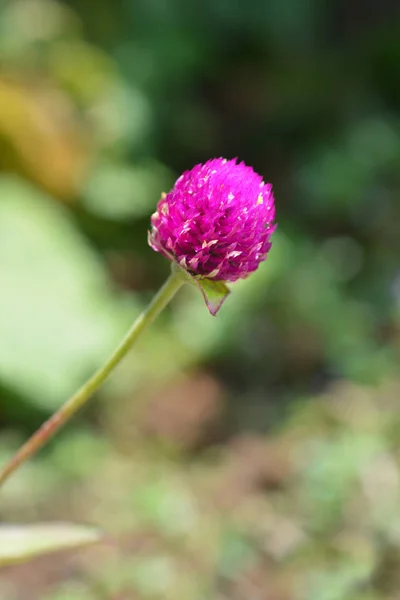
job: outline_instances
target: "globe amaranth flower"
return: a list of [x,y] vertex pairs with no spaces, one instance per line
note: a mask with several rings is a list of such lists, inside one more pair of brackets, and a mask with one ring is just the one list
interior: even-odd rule
[[186,271],[197,278],[205,278],[217,281],[233,281],[244,278],[257,269],[260,263],[264,261],[271,246],[271,236],[276,227],[274,223],[275,215],[274,198],[271,184],[267,183],[250,167],[236,161],[217,158],[198,165],[181,175],[170,192],[163,195],[157,206],[157,211],[151,216],[151,230],[149,234],[149,244],[153,249],[179,264]]

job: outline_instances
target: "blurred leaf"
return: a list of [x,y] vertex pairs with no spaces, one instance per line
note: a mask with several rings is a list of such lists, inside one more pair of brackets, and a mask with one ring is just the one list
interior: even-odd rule
[[0,525],[0,567],[8,566],[12,564],[26,561],[44,554],[66,549],[75,548],[101,541],[104,536],[99,530],[93,528],[70,524],[62,523],[56,523],[52,524],[16,525]]
[[74,117],[72,106],[66,97],[59,98],[60,91],[38,82],[22,85],[6,79],[0,79],[0,137],[2,144],[0,153],[1,165],[5,169],[23,173],[54,195],[67,199],[75,198],[79,187],[79,180],[86,167],[88,155],[88,139],[83,135],[83,131]]
[[77,232],[66,211],[32,188],[16,180],[0,180],[0,193],[2,200],[0,207],[0,378],[3,383],[29,399],[31,403],[49,410],[57,406],[80,385],[87,376],[112,349],[134,316],[131,312],[132,305],[118,302],[111,294],[107,277],[102,265],[83,237]]

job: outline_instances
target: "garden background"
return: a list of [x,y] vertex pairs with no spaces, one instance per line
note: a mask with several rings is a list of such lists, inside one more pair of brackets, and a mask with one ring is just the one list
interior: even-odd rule
[[4,523],[67,520],[101,526],[113,539],[97,547],[47,557],[0,571],[0,600],[399,600],[400,594],[400,8],[397,0],[68,0],[1,0],[0,9],[0,456],[2,462],[65,400],[106,357],[167,276],[169,264],[146,245],[148,222],[162,191],[168,191],[181,171],[214,156],[239,157],[274,184],[279,225],[268,260],[248,280],[238,283],[216,319],[210,316],[196,290],[184,289],[120,367],[97,397],[40,455],[15,474],[1,492],[0,517]]

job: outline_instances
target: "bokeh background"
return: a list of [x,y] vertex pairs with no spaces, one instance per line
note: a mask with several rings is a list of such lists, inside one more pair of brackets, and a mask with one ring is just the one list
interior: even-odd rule
[[162,191],[168,191],[181,171],[213,156],[240,157],[274,184],[279,225],[268,260],[249,280],[237,284],[217,318],[210,317],[198,293],[184,289],[89,406],[52,443],[8,482],[1,495],[0,518],[6,522],[68,520],[102,526],[115,540],[98,548],[45,558],[0,572],[0,600],[398,600],[400,596],[400,11],[398,0],[64,0],[1,0],[0,13],[0,456],[3,462],[105,358],[166,277],[170,266],[145,243],[149,218]]

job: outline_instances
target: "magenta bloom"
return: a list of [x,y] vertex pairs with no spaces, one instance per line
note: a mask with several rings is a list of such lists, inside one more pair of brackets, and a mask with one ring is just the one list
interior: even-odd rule
[[234,281],[240,278],[244,278],[257,269],[260,263],[264,261],[271,246],[271,236],[276,227],[274,223],[275,213],[272,185],[264,182],[260,176],[243,163],[237,164],[236,159],[230,160],[216,158],[195,166],[192,170],[184,172],[178,179],[170,192],[162,197],[158,204],[156,212],[151,216],[151,230],[149,234],[149,243],[152,248],[177,263],[191,275],[221,281]]

